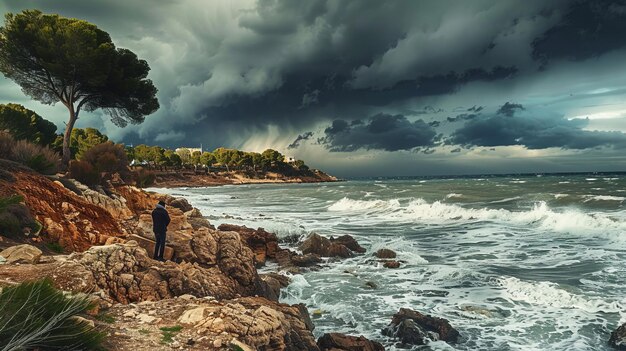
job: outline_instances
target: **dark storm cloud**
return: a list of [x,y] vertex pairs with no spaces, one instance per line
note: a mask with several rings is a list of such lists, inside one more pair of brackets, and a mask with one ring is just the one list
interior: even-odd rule
[[304,141],[308,140],[313,136],[313,132],[306,132],[306,133],[298,135],[296,139],[290,144],[286,147],[289,149],[295,149],[299,147],[301,142]]
[[613,50],[626,47],[626,1],[622,0],[614,1],[584,0],[578,0],[570,3],[561,20],[558,24],[548,30],[540,37],[533,41],[533,57],[545,63],[551,60],[562,58],[577,60],[581,60],[600,55]]
[[435,130],[421,119],[414,122],[409,121],[404,115],[397,115],[379,114],[370,118],[366,124],[352,125],[343,120],[336,120],[324,131],[325,137],[317,140],[332,152],[342,152],[355,151],[359,149],[392,151],[409,150],[419,147],[425,147],[434,146],[437,138]]
[[[0,9],[16,12],[28,7],[88,20],[110,33],[118,46],[129,48],[148,61],[152,69],[150,76],[159,90],[161,109],[139,126],[117,131],[124,140],[175,146],[182,142],[218,146],[238,146],[274,126],[291,137],[334,119],[350,121],[381,112],[398,113],[410,117],[425,116],[430,124],[418,129],[410,122],[409,134],[425,140],[416,130],[431,130],[441,125],[433,115],[443,112],[442,108],[424,104],[439,104],[425,99],[451,96],[467,85],[516,81],[539,66],[535,59],[569,57],[565,49],[581,38],[559,34],[578,28],[588,29],[577,22],[575,13],[585,3],[562,0],[543,2],[484,0],[480,1],[439,1],[320,0],[300,1],[283,0],[237,1],[176,0],[140,1],[116,0],[102,1],[3,0]],[[616,1],[593,13],[595,23],[609,15],[612,28],[620,29],[621,24],[612,20],[623,15]],[[467,115],[452,117],[464,122],[483,111],[480,101],[458,103]],[[594,51],[598,54],[618,47],[618,38],[607,34],[607,44]],[[370,145],[358,139],[353,145],[390,150],[389,141]],[[371,121],[349,125],[347,129],[365,132]]]
[[[586,149],[600,147],[612,147],[618,149],[626,148],[626,134],[621,132],[593,131],[584,129],[589,123],[589,119],[573,119],[569,120],[560,115],[543,111],[525,111],[520,105],[513,109],[504,109],[508,112],[501,113],[502,108],[495,114],[482,116],[468,122],[462,127],[454,132],[447,142],[449,144],[458,144],[466,147],[479,146],[499,146],[522,145],[529,149],[544,149],[553,147],[567,149]],[[519,105],[506,103],[510,106]]]
[[446,118],[448,122],[454,122],[466,120],[470,120],[475,118],[479,115],[474,113],[469,114],[467,113],[462,113],[464,114],[460,114],[454,117],[448,117]]
[[499,108],[496,114],[500,114],[506,116],[513,116],[517,110],[524,110],[524,107],[520,104],[518,104],[507,102]]

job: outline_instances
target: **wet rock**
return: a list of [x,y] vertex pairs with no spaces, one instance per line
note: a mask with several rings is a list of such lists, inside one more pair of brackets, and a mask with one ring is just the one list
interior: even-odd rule
[[614,331],[611,334],[609,341],[609,346],[618,350],[626,350],[626,323],[624,323]]
[[31,245],[25,244],[21,244],[23,245],[12,246],[0,252],[0,256],[6,259],[6,263],[17,263],[34,264],[38,263],[42,255],[42,251],[35,247]]
[[363,351],[385,351],[384,347],[380,343],[369,340],[363,336],[358,337],[337,333],[326,333],[318,339],[317,343],[321,351],[356,351],[354,350]]
[[365,283],[365,287],[372,289],[377,289],[378,287],[379,286],[375,283],[370,281],[368,281]]
[[396,261],[387,261],[382,265],[386,268],[388,268],[395,269],[400,267],[400,262]]
[[457,343],[459,336],[458,331],[452,327],[446,319],[425,315],[419,312],[404,308],[401,308],[399,312],[394,315],[390,324],[382,331],[383,335],[399,339],[402,344],[425,345],[429,339],[430,341],[442,340],[451,343]]
[[366,249],[360,246],[358,243],[352,236],[348,235],[344,235],[336,238],[330,238],[330,242],[338,244],[343,245],[353,252],[361,253],[365,253]]
[[333,242],[329,239],[321,236],[315,233],[314,233],[307,237],[299,247],[303,254],[310,254],[308,253],[316,254],[322,257],[338,257],[345,258],[352,257],[353,255],[352,251],[346,246],[338,242]]
[[383,249],[379,249],[374,255],[378,258],[383,259],[391,259],[396,258],[396,253],[392,250],[384,248]]
[[309,254],[299,255],[294,255],[291,257],[291,261],[295,266],[302,267],[308,267],[316,265],[322,262],[322,260],[319,255],[311,253],[307,253]]

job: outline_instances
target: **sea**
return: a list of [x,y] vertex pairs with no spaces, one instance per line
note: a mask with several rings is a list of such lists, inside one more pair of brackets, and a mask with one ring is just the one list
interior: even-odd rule
[[[354,179],[335,183],[230,185],[217,187],[161,189],[155,190],[186,198],[214,224],[228,223],[264,228],[282,238],[307,237],[311,232],[326,236],[353,235],[368,253],[343,260],[325,260],[322,269],[291,276],[292,284],[281,292],[281,302],[306,304],[313,319],[316,338],[329,331],[360,335],[381,342],[390,350],[397,350],[394,341],[380,334],[395,312],[404,307],[447,319],[461,334],[460,343],[450,345],[439,340],[413,350],[610,350],[607,343],[611,332],[626,321],[626,174],[558,174],[454,177]],[[382,248],[394,249],[401,264],[399,269],[386,269],[371,253]],[[265,270],[277,270],[271,263]]]

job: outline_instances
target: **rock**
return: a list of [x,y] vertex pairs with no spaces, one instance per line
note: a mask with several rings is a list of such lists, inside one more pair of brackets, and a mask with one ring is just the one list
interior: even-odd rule
[[[149,257],[153,258],[155,246],[156,245],[155,241],[136,235],[131,235],[130,239],[136,241],[139,246],[145,249]],[[168,260],[172,260],[174,253],[174,249],[166,245],[164,251],[164,256],[163,254],[164,259]]]
[[295,266],[302,267],[308,267],[313,266],[322,262],[322,260],[319,255],[312,253],[307,253],[309,254],[299,255],[294,255],[291,257],[291,261]]
[[124,210],[119,210],[120,218],[113,216],[108,210],[114,210],[118,205],[126,207],[121,199],[115,199],[98,193],[98,199],[102,196],[111,199],[111,203],[100,202],[96,205],[92,201],[92,197],[80,195],[61,184],[10,161],[0,160],[0,169],[10,172],[12,180],[0,178],[0,194],[17,194],[23,196],[25,204],[30,211],[43,226],[40,234],[46,241],[57,242],[68,252],[86,250],[93,245],[104,243],[101,237],[118,237],[127,235],[126,231],[120,224],[120,219],[125,218]]
[[392,250],[384,248],[383,249],[379,249],[374,255],[378,258],[385,259],[391,259],[396,258],[396,253]]
[[366,252],[365,248],[361,247],[358,243],[352,236],[348,235],[344,235],[337,238],[332,238],[331,236],[330,242],[346,246],[348,249],[354,252],[360,253],[364,253]]
[[198,307],[193,309],[185,311],[178,319],[178,323],[185,325],[194,325],[196,324],[205,318],[206,307]]
[[383,335],[399,339],[401,343],[405,344],[422,345],[426,344],[428,340],[442,340],[451,343],[457,343],[459,336],[458,331],[452,327],[446,319],[424,315],[419,312],[404,308],[401,308],[399,312],[394,315],[390,324],[382,331]]
[[0,264],[4,264],[6,263],[6,259],[2,256],[0,256]]
[[190,211],[194,209],[193,206],[190,205],[186,199],[182,198],[180,198],[166,197],[166,205],[176,208],[182,211],[182,212],[186,212]]
[[367,288],[376,289],[378,288],[378,285],[376,283],[369,281],[368,280],[365,284],[365,285]]
[[219,230],[226,231],[234,231],[238,233],[243,241],[251,248],[255,255],[255,259],[258,267],[264,265],[267,259],[275,259],[277,251],[279,251],[278,241],[277,236],[273,233],[269,233],[262,228],[254,229],[241,226],[227,224],[223,224],[218,227]]
[[242,351],[255,351],[250,346],[243,343],[236,339],[232,339],[230,343],[231,345],[235,346]]
[[339,351],[343,350],[348,351],[384,351],[385,349],[380,343],[369,340],[363,336],[358,337],[337,333],[327,333],[318,338],[317,344],[321,351]]
[[396,261],[387,261],[382,265],[386,268],[390,268],[395,269],[400,267],[400,262]]
[[342,244],[337,242],[332,242],[327,238],[321,236],[315,233],[314,233],[307,237],[304,241],[299,247],[303,254],[310,254],[308,253],[316,254],[322,257],[338,257],[347,258],[353,256],[352,252],[349,248]]
[[611,334],[609,341],[609,346],[618,350],[626,350],[626,323],[624,323],[614,331]]
[[157,318],[153,316],[147,315],[149,314],[145,314],[141,313],[143,314],[138,314],[135,318],[139,320],[139,323],[144,324],[150,324],[154,322]]
[[42,255],[42,251],[35,247],[31,245],[25,244],[10,247],[0,252],[0,256],[4,257],[7,263],[19,263],[34,264],[38,263]]

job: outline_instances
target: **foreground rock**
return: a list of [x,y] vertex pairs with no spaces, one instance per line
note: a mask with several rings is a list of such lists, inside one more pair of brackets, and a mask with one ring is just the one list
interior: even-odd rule
[[611,334],[611,336],[609,340],[609,346],[610,346],[618,350],[626,350],[626,323],[624,324],[623,324],[614,331]]
[[244,240],[254,253],[257,266],[261,266],[264,265],[267,259],[275,259],[277,251],[279,251],[278,238],[274,233],[270,233],[261,228],[255,230],[247,227],[228,224],[223,224],[218,227],[219,230],[226,231],[233,231],[238,233],[243,241]]
[[27,244],[22,244],[24,245],[19,245],[10,247],[0,252],[0,256],[2,256],[6,261],[6,263],[19,263],[34,264],[38,263],[42,255],[42,251],[35,247]]
[[[103,326],[110,330],[104,346],[108,349],[141,351],[146,350],[180,349],[191,350],[232,350],[231,345],[237,345],[245,350],[262,350],[315,351],[319,350],[312,333],[312,325],[307,324],[308,314],[305,308],[278,303],[257,297],[246,297],[219,301],[212,298],[201,298],[186,295],[176,298],[144,302],[133,305],[115,305],[105,312],[115,323]],[[164,338],[164,331],[168,328],[175,331],[169,333],[170,338]]]
[[351,257],[354,255],[353,251],[360,253],[365,252],[365,249],[360,246],[351,236],[347,235],[342,236],[336,239],[329,239],[321,236],[315,233],[314,233],[307,237],[299,247],[303,254],[316,254],[322,257],[337,257],[346,258]]
[[[76,253],[42,265],[23,265],[12,268],[6,265],[2,268],[2,276],[17,282],[29,279],[40,279],[46,277],[52,279],[56,286],[63,290],[79,292],[101,291],[103,295],[115,302],[125,303],[160,300],[188,294],[196,296],[212,296],[219,299],[230,299],[242,296],[264,295],[268,288],[266,283],[260,279],[252,264],[251,252],[248,248],[229,244],[237,243],[241,245],[236,233],[230,233],[235,235],[220,245],[212,258],[216,264],[211,266],[189,263],[158,262],[149,258],[145,250],[132,241],[126,243],[94,247],[82,253]],[[248,260],[242,260],[236,255],[235,251],[244,256]]]
[[348,351],[385,351],[384,347],[380,343],[369,340],[363,336],[358,337],[337,333],[326,333],[318,339],[317,343],[321,351],[339,351],[343,350]]
[[408,309],[401,308],[399,312],[394,315],[390,324],[382,331],[383,335],[399,339],[401,344],[423,345],[430,341],[442,340],[451,343],[456,343],[460,335],[457,330],[452,327],[446,319],[425,315],[419,312]]

